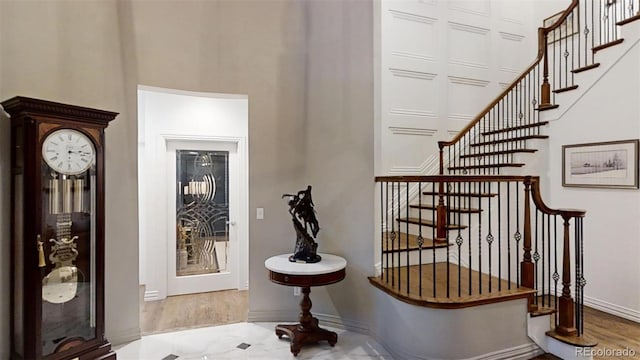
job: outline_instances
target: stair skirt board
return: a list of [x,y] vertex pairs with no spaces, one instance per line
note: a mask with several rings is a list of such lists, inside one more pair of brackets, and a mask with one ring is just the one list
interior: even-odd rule
[[[439,261],[435,263],[435,296],[434,292],[434,264],[411,265],[407,268],[403,263],[391,270],[384,269],[385,273],[381,276],[369,277],[371,284],[401,301],[420,306],[453,309],[476,306],[483,304],[506,301],[527,297],[536,291],[522,287],[518,288],[516,284],[479,272],[463,266],[459,266],[455,263]],[[407,278],[409,278],[410,286],[410,294],[407,294]],[[449,271],[449,281],[447,290],[447,267]],[[403,256],[398,256],[398,262],[403,261]],[[458,288],[458,275],[460,279],[460,288]],[[469,283],[471,283],[471,293],[469,293]],[[422,287],[422,295],[419,294]]]
[[377,341],[386,348],[395,359],[465,359],[469,360],[530,359],[543,353],[541,349],[527,337],[527,319],[526,298],[460,309],[437,309],[417,306],[405,303],[387,295],[381,291],[374,291],[373,298],[374,305],[378,310],[374,312],[372,332]]

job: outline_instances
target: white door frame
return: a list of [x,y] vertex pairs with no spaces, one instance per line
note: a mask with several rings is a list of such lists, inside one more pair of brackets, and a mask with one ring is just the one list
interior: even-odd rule
[[[248,230],[249,226],[248,207],[248,150],[246,137],[207,136],[191,135],[161,134],[162,155],[168,156],[169,143],[176,142],[182,142],[203,143],[212,142],[232,144],[236,146],[238,166],[237,183],[232,185],[237,188],[238,205],[235,214],[230,214],[230,221],[234,221],[236,225],[230,227],[229,231],[235,231],[237,244],[236,269],[237,276],[236,287],[240,290],[246,290],[248,286]],[[166,274],[164,284],[164,293],[168,295],[168,285],[169,276],[175,276],[175,251],[169,252],[169,246],[163,246],[164,258],[168,260],[163,263],[163,269],[157,269],[162,273]],[[175,247],[175,216],[169,219],[170,208],[175,215],[175,203],[174,197],[165,196],[166,201],[165,224],[167,224],[167,238]],[[165,189],[174,185],[173,179],[169,179],[168,161],[165,161],[164,180],[172,185],[166,184]],[[174,265],[172,271],[169,264],[172,257]]]

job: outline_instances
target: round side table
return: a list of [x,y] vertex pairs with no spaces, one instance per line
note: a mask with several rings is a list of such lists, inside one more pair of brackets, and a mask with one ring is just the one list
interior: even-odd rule
[[322,260],[317,263],[295,263],[288,260],[290,254],[277,255],[265,260],[265,266],[269,271],[269,277],[272,282],[283,285],[301,287],[303,296],[300,305],[301,311],[299,317],[299,323],[291,325],[280,324],[276,326],[275,332],[279,339],[284,335],[288,336],[291,341],[291,351],[295,357],[300,351],[303,345],[316,343],[322,340],[327,340],[332,347],[337,343],[337,334],[319,327],[317,318],[313,317],[310,311],[312,304],[309,295],[311,286],[322,286],[336,283],[344,279],[347,262],[344,258],[334,255],[321,253]]

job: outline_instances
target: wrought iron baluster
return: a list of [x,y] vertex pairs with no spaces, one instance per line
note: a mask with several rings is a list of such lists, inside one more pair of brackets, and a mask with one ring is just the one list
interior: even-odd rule
[[[410,221],[409,223],[410,216],[409,195],[410,183],[406,181],[406,199],[405,206],[406,212],[405,210],[407,220],[406,225],[406,236],[405,234],[406,242],[406,287],[407,295],[410,295],[410,273],[411,265],[409,259],[409,253],[410,255],[409,246],[409,238],[410,230],[409,232]],[[421,222],[418,226],[420,228],[422,227]]]

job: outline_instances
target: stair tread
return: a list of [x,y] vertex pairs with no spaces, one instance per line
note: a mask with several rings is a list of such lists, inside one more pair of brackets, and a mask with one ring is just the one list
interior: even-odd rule
[[[414,265],[383,269],[383,276],[369,277],[370,283],[385,292],[401,301],[415,305],[436,308],[461,308],[504,301],[508,301],[521,298],[526,298],[535,292],[535,290],[523,287],[519,287],[514,283],[499,279],[493,274],[480,273],[453,262],[439,262],[432,264]],[[409,294],[406,288],[407,278],[411,280]],[[469,282],[473,283],[473,292],[469,294]],[[451,281],[446,283],[447,273],[451,274]],[[484,291],[480,294],[478,290],[480,282]],[[489,291],[489,284],[490,280],[492,284],[491,291]],[[422,281],[413,281],[421,277]],[[458,274],[460,274],[460,282],[458,282]],[[457,291],[460,284],[460,293]]]
[[[447,207],[447,211],[451,212],[462,213],[478,213],[482,211],[482,210],[475,208],[465,208]],[[437,207],[437,205],[429,204],[413,204],[409,206],[411,208],[427,210],[435,210]]]
[[574,86],[570,86],[553,90],[554,93],[560,93],[569,91],[574,90],[578,88],[578,85],[572,85]]
[[497,164],[492,164],[472,165],[456,166],[448,167],[448,170],[455,170],[476,169],[492,168],[505,167],[521,167],[525,165],[524,163],[495,163]]
[[536,149],[531,149],[521,148],[519,149],[512,149],[508,150],[492,151],[475,154],[468,154],[460,155],[460,158],[468,158],[477,157],[488,156],[501,155],[517,153],[531,153],[539,151]]
[[[442,195],[447,196],[454,196],[473,197],[493,197],[497,195],[497,193],[478,193],[458,192],[446,192]],[[439,192],[430,191],[426,191],[422,193],[424,194],[422,195],[439,195]]]
[[483,132],[482,135],[489,135],[501,133],[505,132],[514,131],[531,128],[547,125],[549,121],[541,121],[533,123],[527,124],[504,128]]
[[490,141],[475,143],[469,145],[472,146],[479,146],[490,145],[494,144],[510,142],[527,140],[532,139],[545,139],[549,137],[546,135],[528,135],[526,136],[516,137],[512,138],[502,139]]
[[557,104],[544,104],[546,105],[541,105],[537,108],[535,110],[540,112],[541,111],[545,111],[555,109],[559,107],[559,105]]
[[590,65],[589,65],[579,68],[571,70],[572,73],[578,73],[592,69],[600,66],[600,63],[595,63]]
[[617,25],[621,26],[635,21],[638,20],[640,20],[640,13],[636,15],[621,21],[617,22]]
[[[410,217],[408,218],[398,218],[396,219],[397,221],[402,222],[419,225],[431,227],[436,227],[437,225],[434,221],[426,219],[421,219],[414,217]],[[466,225],[452,224],[447,224],[446,226],[445,224],[445,229],[450,230],[466,229],[467,227]]]
[[607,48],[610,47],[617,45],[623,42],[625,40],[622,38],[597,46],[593,47],[592,50],[594,53]]
[[[391,232],[387,232],[383,234],[383,253],[387,253],[405,251],[413,251],[420,250],[420,246],[418,244],[418,235],[399,232],[397,233],[397,237],[393,240],[391,240]],[[434,240],[429,238],[423,237],[423,242],[422,249],[445,248],[452,245],[452,244],[442,241]]]

